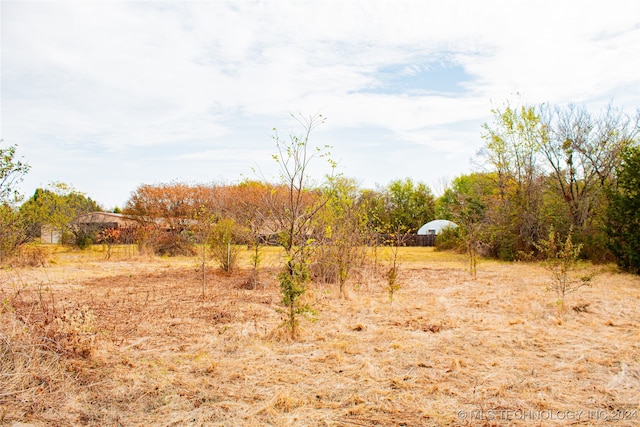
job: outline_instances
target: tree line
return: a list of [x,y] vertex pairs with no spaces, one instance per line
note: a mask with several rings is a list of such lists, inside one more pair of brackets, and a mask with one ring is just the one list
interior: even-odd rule
[[583,257],[602,262],[618,260],[623,267],[629,268],[622,252],[631,250],[626,242],[638,239],[630,233],[616,232],[623,223],[633,224],[632,210],[622,207],[638,196],[636,191],[631,189],[628,176],[637,174],[634,164],[638,149],[639,113],[632,117],[610,106],[596,114],[590,112],[583,106],[560,107],[547,105],[513,107],[508,104],[493,110],[493,121],[484,125],[482,134],[485,144],[479,154],[484,170],[455,178],[437,203],[437,215],[455,221],[461,225],[459,233],[488,256],[509,260],[534,258],[539,252],[537,245],[553,231],[564,237],[570,236],[583,247]]
[[[534,259],[541,254],[538,246],[552,231],[561,236],[570,236],[583,247],[581,256],[599,262],[617,261],[624,269],[638,272],[638,162],[639,114],[631,115],[610,106],[594,114],[584,106],[512,106],[508,103],[492,110],[492,120],[482,127],[483,148],[476,157],[477,170],[453,179],[437,199],[426,184],[407,178],[393,181],[384,187],[361,189],[356,179],[330,174],[318,185],[310,186],[306,178],[308,162],[315,157],[330,159],[326,147],[317,150],[309,144],[309,134],[320,122],[317,117],[300,118],[302,135],[273,136],[278,151],[274,158],[280,165],[279,181],[249,180],[235,184],[190,184],[178,182],[154,185],[143,184],[133,192],[122,212],[152,227],[143,227],[136,239],[141,248],[158,253],[194,253],[205,236],[224,236],[235,243],[279,243],[292,250],[301,247],[294,234],[312,241],[320,256],[328,256],[330,246],[339,252],[339,242],[350,241],[349,247],[370,244],[381,235],[396,236],[413,232],[431,219],[450,219],[460,226],[439,236],[438,245],[505,260]],[[82,245],[88,238],[65,228],[78,214],[100,209],[97,203],[70,187],[59,183],[38,191],[22,205],[14,187],[21,176],[28,172],[29,166],[15,158],[15,146],[2,146],[0,154],[0,185],[1,207],[0,258],[6,259],[17,247],[36,237],[38,228],[45,223],[65,230],[66,240]],[[345,268],[337,261],[324,264],[318,276],[335,281]],[[175,232],[169,234],[157,231],[159,222]]]

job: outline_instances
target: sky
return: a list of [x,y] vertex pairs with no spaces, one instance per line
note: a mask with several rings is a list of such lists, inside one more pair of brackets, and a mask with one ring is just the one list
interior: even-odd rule
[[[25,197],[55,181],[69,184],[109,209],[123,206],[139,185],[175,182],[198,183],[231,183],[246,179],[276,180],[274,127],[282,138],[302,130],[291,115],[322,116],[327,120],[311,133],[311,145],[331,145],[331,158],[338,163],[336,172],[357,180],[364,189],[387,185],[391,180],[408,178],[428,184],[437,195],[452,178],[478,169],[476,154],[483,144],[481,124],[492,121],[492,108],[513,104],[583,104],[596,111],[610,103],[632,114],[640,107],[640,3],[636,0],[569,1],[317,0],[155,1],[0,1],[1,30],[0,134],[4,145],[17,145],[17,154],[32,166],[20,187]],[[311,175],[317,181],[332,170],[322,159],[314,159]]]

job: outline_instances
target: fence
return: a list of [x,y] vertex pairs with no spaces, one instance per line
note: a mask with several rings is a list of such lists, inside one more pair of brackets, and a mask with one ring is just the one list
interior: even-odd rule
[[406,243],[406,246],[421,246],[430,247],[435,246],[436,242],[436,234],[419,235],[415,234],[416,235],[411,235]]
[[[431,247],[435,246],[436,242],[436,234],[419,235],[415,234],[411,234],[403,237],[401,246],[411,246],[415,247],[419,246],[426,247]],[[370,244],[376,244],[376,240],[378,245],[391,245],[395,240],[395,236],[391,234],[377,234],[375,237],[374,235]]]

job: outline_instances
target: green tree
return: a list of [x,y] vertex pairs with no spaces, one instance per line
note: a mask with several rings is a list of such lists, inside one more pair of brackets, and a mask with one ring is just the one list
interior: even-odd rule
[[47,225],[59,230],[65,239],[73,236],[77,244],[81,245],[95,241],[95,234],[101,230],[86,230],[71,226],[72,222],[79,216],[83,214],[102,210],[98,203],[65,183],[53,183],[46,189],[37,188],[32,197],[25,202],[20,208],[20,212],[26,222],[31,238],[39,237],[42,226]]
[[6,203],[10,204],[17,203],[20,199],[20,195],[16,187],[22,180],[24,176],[29,170],[30,166],[22,161],[15,158],[16,146],[4,146],[4,141],[0,139],[0,203]]
[[222,218],[212,225],[209,239],[210,251],[213,258],[217,261],[220,268],[227,273],[231,273],[236,266],[238,257],[240,252],[240,248],[234,245],[235,236],[237,233],[237,227],[234,220],[230,218]]
[[415,232],[425,223],[435,218],[435,199],[430,189],[426,184],[419,182],[415,183],[412,179],[408,178],[402,180],[395,180],[389,183],[386,189],[386,201],[389,218],[388,229],[393,230],[394,234],[398,229],[402,232]]
[[457,224],[458,228],[450,232],[460,239],[464,250],[467,254],[469,262],[469,272],[475,279],[477,272],[477,265],[480,255],[480,251],[483,246],[490,248],[495,239],[488,227],[488,208],[496,198],[498,191],[493,174],[483,173],[475,173],[468,175],[463,175],[454,179],[449,187],[437,201],[438,209],[443,218],[451,220]]
[[542,215],[542,209],[544,174],[541,165],[540,140],[544,135],[544,129],[537,111],[532,107],[513,108],[508,103],[503,109],[497,108],[493,109],[493,123],[484,123],[482,136],[486,143],[480,153],[493,175],[498,192],[498,196],[492,204],[487,226],[493,229],[501,244],[497,251],[500,257],[506,259],[513,259],[520,253],[528,253],[535,249],[535,244],[544,234],[544,219]]
[[4,146],[4,141],[0,140],[0,262],[2,262],[8,257],[13,254],[18,247],[26,241],[26,236],[24,223],[15,206],[21,199],[17,186],[29,169],[29,165],[15,158],[16,149],[15,146]]
[[622,156],[622,163],[616,187],[610,189],[609,194],[610,203],[608,211],[607,228],[610,239],[610,247],[617,259],[618,264],[622,269],[640,275],[640,146],[635,145],[626,149]]

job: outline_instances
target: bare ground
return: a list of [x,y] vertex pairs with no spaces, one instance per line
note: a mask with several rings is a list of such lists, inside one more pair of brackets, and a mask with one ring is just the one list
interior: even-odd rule
[[[383,280],[370,269],[350,282],[349,299],[340,299],[335,286],[316,286],[306,295],[319,314],[315,322],[304,322],[301,337],[293,342],[282,329],[274,262],[267,262],[257,291],[245,287],[251,271],[244,268],[229,277],[209,268],[202,296],[202,272],[194,259],[136,258],[105,261],[82,253],[58,253],[49,267],[1,270],[3,368],[0,379],[0,425],[185,426],[458,426],[581,425],[634,426],[640,424],[640,277],[617,273],[613,267],[598,267],[591,286],[568,296],[564,313],[558,313],[555,295],[546,290],[547,272],[535,264],[481,263],[476,281],[466,273],[464,260],[455,256],[444,257],[425,249],[410,249],[401,270],[401,287],[391,304]],[[32,336],[43,331],[53,344],[21,359],[27,349],[16,345],[27,330]],[[23,372],[18,369],[18,360],[25,360]]]

